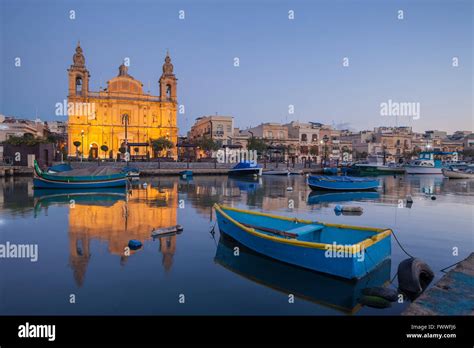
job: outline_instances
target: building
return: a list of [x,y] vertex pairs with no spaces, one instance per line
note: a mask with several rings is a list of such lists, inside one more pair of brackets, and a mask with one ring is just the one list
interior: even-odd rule
[[402,158],[407,157],[412,150],[412,143],[413,133],[411,127],[376,127],[374,130],[374,142],[381,144],[381,153],[376,153],[376,154],[385,156],[388,161],[398,161]]
[[221,147],[225,145],[232,145],[232,141],[234,134],[234,118],[230,116],[212,115],[214,116],[207,116],[197,117],[195,124],[191,128],[188,134],[188,138],[190,142],[194,142],[203,137],[207,137],[217,142]]
[[[170,57],[167,53],[162,69],[162,74],[159,80],[159,96],[154,96],[143,91],[143,84],[128,73],[128,67],[124,64],[120,65],[118,75],[107,82],[107,88],[97,92],[89,91],[90,74],[86,67],[84,55],[82,49],[78,43],[73,59],[73,63],[68,70],[69,85],[68,90],[68,156],[74,156],[78,153],[82,153],[84,157],[99,158],[107,157],[116,158],[120,155],[120,149],[133,147],[136,155],[170,156],[176,158],[177,151],[175,146],[166,153],[152,153],[150,146],[152,140],[164,137],[176,145],[178,136],[177,119],[177,79],[174,74]],[[102,145],[107,146],[108,150],[105,154],[101,149]],[[77,147],[73,144],[77,142],[81,144]]]
[[39,119],[33,120],[24,119],[8,116],[0,115],[0,143],[3,142],[13,136],[21,137],[26,134],[30,134],[34,137],[45,137],[48,133],[48,128],[46,124]]
[[254,137],[262,139],[267,143],[268,147],[267,153],[270,159],[286,160],[290,157],[295,159],[299,145],[299,139],[295,137],[290,137],[288,133],[288,128],[286,125],[282,125],[278,123],[264,123],[255,127],[244,130],[242,135],[249,135],[250,137]]
[[316,161],[321,152],[320,149],[320,130],[322,127],[322,125],[318,123],[301,123],[297,121],[293,121],[285,125],[288,130],[288,134],[289,138],[298,139],[298,145],[296,155],[299,159],[307,159],[312,158]]

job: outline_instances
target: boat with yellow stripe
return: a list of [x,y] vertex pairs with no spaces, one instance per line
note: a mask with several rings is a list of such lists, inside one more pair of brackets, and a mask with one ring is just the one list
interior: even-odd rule
[[359,279],[373,270],[386,259],[390,258],[391,250],[391,230],[384,228],[364,227],[326,223],[287,217],[246,210],[215,204],[214,207],[216,214],[219,230],[245,246],[259,253],[271,258],[308,269],[333,275],[348,279]]

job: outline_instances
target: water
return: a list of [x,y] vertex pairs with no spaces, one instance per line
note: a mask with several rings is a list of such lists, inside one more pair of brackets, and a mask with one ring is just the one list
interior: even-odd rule
[[[379,194],[357,197],[358,201],[350,203],[362,206],[365,212],[360,216],[335,216],[334,209],[335,204],[344,204],[345,195],[311,195],[303,176],[279,177],[264,177],[258,181],[243,181],[220,176],[196,176],[192,181],[184,181],[174,177],[144,178],[134,186],[128,198],[122,191],[88,195],[62,195],[55,191],[33,191],[31,178],[12,178],[0,181],[0,243],[38,244],[38,262],[32,262],[28,259],[0,259],[0,313],[9,315],[98,314],[144,315],[199,314],[286,315],[344,315],[399,314],[409,302],[397,303],[385,310],[356,306],[360,289],[377,281],[396,288],[397,280],[390,284],[400,262],[407,257],[392,238],[391,261],[382,265],[378,272],[359,282],[349,282],[273,261],[242,248],[239,258],[232,257],[235,242],[221,238],[216,226],[214,237],[210,232],[214,223],[213,204],[218,202],[238,207],[328,222],[392,228],[408,252],[428,263],[436,273],[435,283],[443,274],[439,270],[464,258],[473,250],[474,181],[445,179],[440,176],[417,176],[383,177]],[[153,240],[150,236],[152,229],[178,224],[184,226],[184,232],[178,235]],[[125,256],[124,249],[131,238],[141,240],[144,244],[142,249]],[[410,194],[415,202],[409,209],[402,201]],[[295,294],[294,303],[289,303],[289,294]]]

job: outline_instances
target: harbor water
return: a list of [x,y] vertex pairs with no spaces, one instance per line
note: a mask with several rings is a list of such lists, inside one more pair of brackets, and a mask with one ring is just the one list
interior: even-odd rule
[[[0,312],[5,315],[285,315],[398,315],[409,305],[409,300],[393,303],[390,308],[379,309],[358,305],[361,290],[370,285],[397,287],[396,275],[398,264],[408,257],[392,237],[391,259],[359,281],[348,281],[281,263],[259,255],[220,234],[212,207],[214,203],[318,221],[392,229],[407,252],[427,263],[436,274],[431,286],[443,275],[442,269],[467,257],[473,249],[474,180],[450,180],[440,175],[402,175],[379,177],[381,185],[377,192],[359,193],[329,193],[311,192],[304,176],[265,176],[259,179],[235,179],[224,176],[196,176],[189,180],[172,177],[143,178],[133,183],[129,191],[116,189],[97,192],[67,192],[55,190],[33,190],[31,178],[19,177],[5,178],[0,181],[0,241],[5,251],[0,261]],[[6,245],[37,245],[37,259],[15,257],[6,253]],[[183,233],[153,239],[150,232],[154,229],[178,224],[184,227]],[[334,214],[335,205],[353,205],[363,207],[363,215]],[[141,241],[144,247],[129,252],[127,246],[132,238]],[[407,204],[406,196],[412,196],[413,204]]]

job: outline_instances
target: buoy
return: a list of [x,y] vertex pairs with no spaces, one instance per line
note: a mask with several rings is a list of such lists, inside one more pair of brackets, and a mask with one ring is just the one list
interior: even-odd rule
[[362,296],[359,300],[360,304],[375,308],[386,308],[391,307],[391,302],[383,298],[376,296]]
[[365,288],[362,290],[362,294],[368,296],[374,296],[383,298],[388,301],[393,302],[397,301],[398,297],[398,291],[394,289],[381,287],[374,287],[370,288]]
[[293,188],[291,187],[287,187],[287,189],[285,190],[289,191],[293,191]]
[[399,264],[397,273],[399,290],[405,293],[410,299],[414,299],[420,295],[432,281],[434,277],[434,274],[428,264],[417,258],[410,258],[404,260]]
[[436,196],[432,195],[431,198],[431,200],[436,200]]
[[363,208],[358,206],[346,206],[336,205],[334,209],[335,212],[340,212],[345,213],[343,212],[354,213],[361,213],[363,212]]
[[142,247],[142,243],[138,240],[130,240],[128,244],[128,247],[133,250],[134,250],[138,249]]

